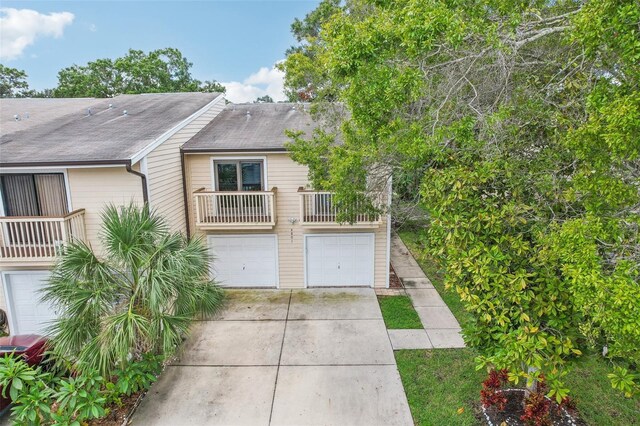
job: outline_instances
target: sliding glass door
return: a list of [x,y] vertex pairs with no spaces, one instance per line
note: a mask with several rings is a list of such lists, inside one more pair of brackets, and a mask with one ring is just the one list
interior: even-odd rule
[[4,211],[4,216],[62,216],[69,212],[63,173],[52,173],[50,174],[8,174],[0,175],[0,184],[2,191]]

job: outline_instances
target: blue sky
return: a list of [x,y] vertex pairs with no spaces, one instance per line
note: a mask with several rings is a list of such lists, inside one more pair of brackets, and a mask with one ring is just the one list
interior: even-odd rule
[[0,62],[8,66],[26,70],[31,88],[40,89],[56,86],[57,71],[73,64],[82,64],[98,58],[113,58],[124,55],[130,47],[146,51],[166,47],[177,47],[193,63],[192,74],[200,80],[214,79],[227,84],[229,99],[236,102],[250,101],[266,93],[281,99],[282,74],[272,69],[276,61],[283,59],[285,50],[294,43],[289,27],[295,17],[301,18],[316,7],[320,0],[268,1],[227,0],[177,1],[13,1],[3,0],[0,12]]

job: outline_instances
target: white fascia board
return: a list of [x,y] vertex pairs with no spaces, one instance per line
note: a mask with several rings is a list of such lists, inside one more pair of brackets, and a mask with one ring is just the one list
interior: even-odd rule
[[179,131],[191,122],[203,114],[215,105],[224,99],[224,94],[221,94],[209,103],[193,114],[182,121],[172,128],[167,131],[147,146],[131,157],[131,165],[138,163],[142,158],[147,156],[152,151]]

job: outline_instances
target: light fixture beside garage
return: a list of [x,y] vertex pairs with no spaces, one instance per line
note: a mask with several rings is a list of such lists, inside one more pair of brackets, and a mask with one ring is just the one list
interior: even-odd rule
[[[294,217],[289,217],[288,219],[289,223],[293,226],[294,225],[299,221],[298,218]],[[292,244],[294,239],[293,232],[293,228],[290,228],[290,241]]]

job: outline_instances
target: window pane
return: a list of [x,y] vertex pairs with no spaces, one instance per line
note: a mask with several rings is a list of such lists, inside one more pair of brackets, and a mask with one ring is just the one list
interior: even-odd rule
[[10,174],[2,176],[2,190],[4,197],[4,208],[6,216],[37,216],[39,215],[36,191],[32,175],[15,175]]
[[242,180],[242,191],[260,191],[263,189],[262,180],[262,162],[241,162]]
[[217,166],[218,191],[238,191],[237,170],[236,164],[222,163],[218,163]]
[[41,216],[61,216],[68,213],[68,207],[63,174],[39,174],[34,176],[37,192]]

